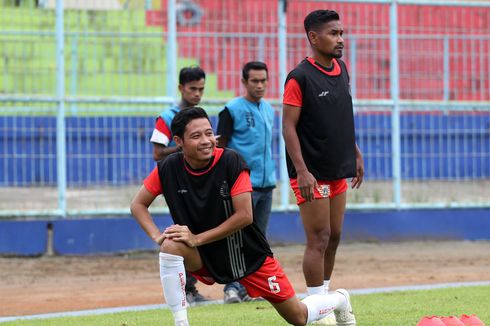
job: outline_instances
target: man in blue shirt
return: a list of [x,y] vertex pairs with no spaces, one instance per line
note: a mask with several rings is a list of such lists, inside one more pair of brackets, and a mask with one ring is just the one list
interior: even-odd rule
[[170,129],[171,123],[175,114],[181,110],[189,107],[193,107],[199,104],[203,95],[205,86],[205,73],[202,68],[195,66],[190,67],[185,67],[180,70],[179,77],[179,83],[178,88],[181,95],[181,100],[179,104],[165,109],[156,120],[155,126],[150,140],[153,145],[153,157],[156,162],[165,158],[169,155],[179,150],[173,141]]
[[[233,149],[240,153],[250,168],[253,191],[252,194],[255,222],[265,237],[272,204],[272,195],[276,182],[275,164],[272,155],[272,131],[274,116],[274,110],[268,102],[263,100],[268,80],[268,71],[266,63],[254,61],[245,64],[242,71],[242,82],[246,91],[245,95],[234,99],[227,103],[224,109],[220,112],[217,132],[219,136],[219,146]],[[225,303],[236,303],[248,298],[245,291],[241,289],[239,283],[232,283],[225,286]]]

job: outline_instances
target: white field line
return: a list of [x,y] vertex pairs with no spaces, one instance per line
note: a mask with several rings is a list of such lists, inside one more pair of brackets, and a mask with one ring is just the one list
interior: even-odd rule
[[[148,305],[106,308],[65,312],[32,315],[20,316],[0,317],[0,323],[12,321],[24,320],[43,319],[65,317],[71,317],[93,315],[107,314],[123,312],[140,311],[160,309],[166,309],[169,307],[165,304],[159,304],[157,305]],[[349,294],[359,295],[363,295],[379,293],[386,293],[402,291],[429,290],[447,288],[467,287],[476,286],[490,286],[490,281],[481,281],[479,282],[467,282],[447,283],[420,285],[416,285],[402,286],[349,290]],[[209,301],[197,304],[195,305],[222,304],[224,300],[217,300],[213,301]],[[304,293],[296,295],[300,298],[303,298],[307,295]]]

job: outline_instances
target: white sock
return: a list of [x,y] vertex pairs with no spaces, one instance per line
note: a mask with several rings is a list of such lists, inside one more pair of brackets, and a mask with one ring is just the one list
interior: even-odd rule
[[331,294],[317,295],[309,295],[301,301],[307,306],[308,313],[307,324],[308,324],[314,321],[319,320],[324,318],[335,310],[343,305],[346,299],[342,294],[336,292]]
[[330,280],[324,280],[324,283],[325,293],[328,294],[329,288]]
[[308,295],[321,295],[326,294],[324,286],[322,285],[323,286],[311,287],[307,287],[307,291]]
[[183,261],[183,257],[165,253],[159,253],[160,263],[160,276],[164,295],[167,303],[174,316],[175,322],[187,321],[187,306],[185,289],[186,279],[185,269]]

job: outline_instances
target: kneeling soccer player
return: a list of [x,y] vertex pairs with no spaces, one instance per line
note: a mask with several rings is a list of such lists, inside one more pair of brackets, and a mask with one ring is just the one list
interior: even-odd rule
[[[347,290],[340,289],[332,294],[312,295],[300,301],[295,295],[293,288],[273,254],[264,236],[254,222],[251,196],[252,188],[248,169],[243,159],[235,151],[216,147],[216,140],[208,116],[202,108],[196,107],[178,112],[172,121],[171,128],[174,141],[183,150],[166,157],[150,174],[131,203],[131,212],[143,229],[160,247],[160,276],[166,301],[174,315],[175,325],[189,325],[185,292],[185,269],[207,284],[220,283],[225,284],[236,280],[244,285],[251,297],[261,297],[270,302],[282,317],[288,322],[295,325],[303,325],[322,318],[334,310],[338,325],[356,325]],[[147,209],[160,193],[164,196],[175,224],[168,227],[161,233]]]

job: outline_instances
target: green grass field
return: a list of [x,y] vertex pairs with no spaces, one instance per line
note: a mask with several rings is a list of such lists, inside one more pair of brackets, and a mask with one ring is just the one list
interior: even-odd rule
[[[481,287],[469,287],[442,289],[423,291],[410,291],[365,295],[355,295],[351,297],[359,326],[414,326],[423,315],[438,315],[443,316],[467,314],[475,314],[484,322],[488,324],[490,320],[490,285]],[[262,326],[269,325],[287,325],[267,302],[231,305],[212,305],[189,308],[189,318],[191,325],[207,326],[224,325],[235,325],[239,326],[252,325]],[[49,325],[55,326],[68,325],[72,326],[83,325],[131,326],[150,325],[173,325],[172,315],[169,310],[156,310],[76,317],[10,322],[2,325]]]

